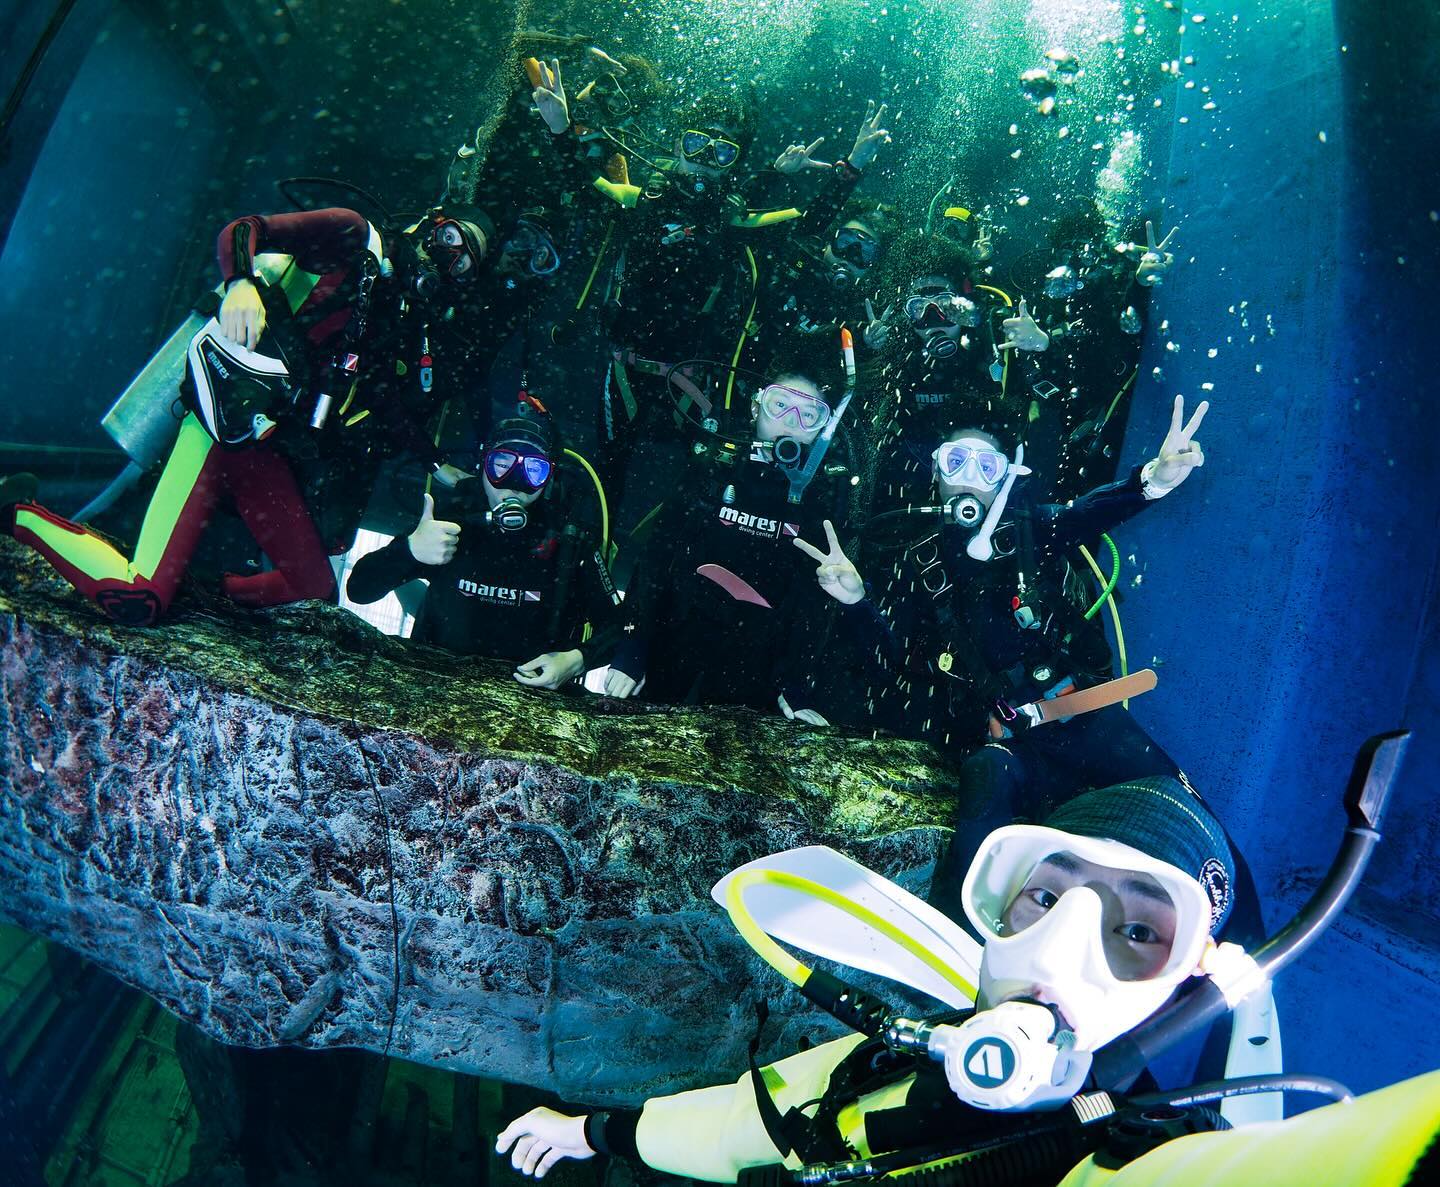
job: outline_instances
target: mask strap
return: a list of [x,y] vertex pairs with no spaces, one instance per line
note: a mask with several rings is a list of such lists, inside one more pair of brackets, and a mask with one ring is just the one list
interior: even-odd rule
[[1021,443],[1017,446],[1015,460],[1009,467],[1007,476],[980,529],[966,545],[966,552],[973,559],[984,562],[991,560],[994,556],[993,535],[1004,512],[1010,492],[1019,475],[1028,475],[1033,472],[1023,465],[1024,447]]

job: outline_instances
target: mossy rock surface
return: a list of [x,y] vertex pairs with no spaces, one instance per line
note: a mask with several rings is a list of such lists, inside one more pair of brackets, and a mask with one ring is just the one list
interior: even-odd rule
[[193,587],[155,629],[115,627],[12,540],[0,541],[0,915],[82,953],[221,1040],[248,1045],[354,1046],[554,1090],[580,1102],[623,1103],[740,1074],[753,1028],[752,1001],[769,996],[779,1016],[766,1047],[778,1053],[833,1029],[750,953],[709,897],[709,886],[735,865],[793,845],[828,844],[917,889],[945,841],[954,771],[924,744],[816,730],[734,709],[679,710],[522,689],[503,666],[388,639],[348,613],[317,605],[248,613]]

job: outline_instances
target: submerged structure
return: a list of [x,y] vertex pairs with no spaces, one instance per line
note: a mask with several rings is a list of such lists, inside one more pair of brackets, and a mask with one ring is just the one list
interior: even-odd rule
[[[726,871],[766,853],[810,843],[834,844],[901,882],[924,880],[949,832],[948,768],[924,744],[805,730],[743,711],[634,711],[585,697],[536,696],[484,661],[467,662],[385,638],[346,612],[319,606],[248,616],[216,599],[148,633],[110,625],[6,541],[0,556],[0,628],[4,649],[4,766],[12,773],[0,802],[0,916],[84,954],[217,1039],[245,1046],[358,1047],[592,1100],[626,1103],[701,1083],[711,1067],[741,1063],[756,1026],[751,1005],[776,989],[708,895]],[[822,1016],[797,1010],[767,1036],[781,1050],[834,1029]]]

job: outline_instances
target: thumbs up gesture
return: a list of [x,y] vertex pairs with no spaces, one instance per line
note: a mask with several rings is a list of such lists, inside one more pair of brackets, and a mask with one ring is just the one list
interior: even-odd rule
[[457,551],[461,528],[458,523],[435,520],[434,515],[434,502],[431,494],[425,493],[421,519],[408,538],[408,545],[413,557],[421,564],[437,566],[446,564],[453,559]]

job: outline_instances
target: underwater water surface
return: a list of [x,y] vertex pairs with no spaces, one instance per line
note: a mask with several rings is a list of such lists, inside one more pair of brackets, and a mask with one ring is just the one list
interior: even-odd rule
[[[933,317],[954,334],[974,385],[965,415],[1025,443],[1033,494],[1060,506],[1156,457],[1181,397],[1187,422],[1203,400],[1203,460],[1163,502],[1070,557],[1063,596],[1105,640],[1107,676],[1153,669],[1158,683],[1128,710],[1221,819],[1258,892],[1258,938],[1275,933],[1318,891],[1346,832],[1342,791],[1367,737],[1411,731],[1371,862],[1346,909],[1273,987],[1284,1067],[1372,1093],[1440,1066],[1436,815],[1440,489],[1434,466],[1440,23],[1430,5],[1281,0],[1213,5],[1164,0],[598,0],[544,5],[530,0],[37,0],[2,4],[6,105],[0,141],[0,477],[34,472],[41,504],[128,548],[166,505],[158,453],[131,428],[178,421],[177,384],[232,218],[341,206],[399,243],[439,208],[483,210],[489,259],[530,219],[558,264],[525,241],[517,277],[472,321],[407,289],[405,344],[357,351],[399,389],[446,376],[448,335],[480,345],[452,409],[421,424],[434,449],[478,472],[523,389],[562,427],[543,449],[523,433],[503,444],[553,458],[580,530],[575,597],[605,599],[616,581],[616,657],[645,612],[693,624],[697,601],[652,605],[633,592],[689,541],[659,512],[695,471],[747,452],[772,389],[796,426],[812,393],[840,428],[813,490],[832,491],[843,543],[888,615],[927,580],[907,514],[930,498],[931,445],[901,461],[908,426],[955,430],[908,367]],[[236,609],[219,596],[221,573],[261,579],[285,566],[228,507],[213,516],[158,626],[109,618],[15,542],[0,535],[0,1184],[519,1182],[495,1135],[531,1107],[620,1109],[747,1073],[756,999],[768,998],[767,1060],[841,1033],[744,945],[709,890],[724,872],[773,850],[827,843],[924,897],[954,829],[975,844],[1010,813],[959,802],[959,765],[985,738],[944,724],[954,655],[935,658],[931,691],[874,677],[864,647],[833,646],[803,670],[823,725],[738,695],[712,704],[681,662],[766,672],[823,620],[812,606],[756,645],[753,588],[710,579],[746,609],[652,645],[650,686],[623,699],[590,652],[563,694],[519,687],[520,656],[456,657],[413,580],[366,606],[344,595],[361,555],[401,542],[436,485],[377,403],[369,483],[335,487],[353,512],[335,555],[341,608]],[[692,263],[643,274],[644,251],[690,251],[710,220],[815,209],[876,104],[885,138],[833,220],[863,233],[793,253],[783,228],[714,283]],[[524,59],[561,62],[579,147],[561,159],[536,108]],[[666,401],[618,464],[608,446],[624,366]],[[708,362],[713,409],[642,370],[640,341]],[[715,189],[627,231],[690,157]],[[661,1172],[619,1157],[559,1164],[563,1182],[656,1180]],[[912,282],[941,259],[964,271],[965,291],[909,309]],[[837,248],[876,238],[880,263],[852,286],[833,280]],[[734,512],[735,532],[824,541],[819,526]],[[1189,1047],[1151,1069],[1166,1088],[1225,1063]],[[543,597],[518,578],[460,589],[462,607]],[[1043,353],[1001,343],[1023,297],[1049,342]],[[860,364],[849,409],[837,333],[852,329]],[[597,208],[593,174],[640,193]],[[326,433],[364,410],[340,396]],[[741,131],[697,111],[744,111]],[[816,168],[776,169],[810,145]]]

